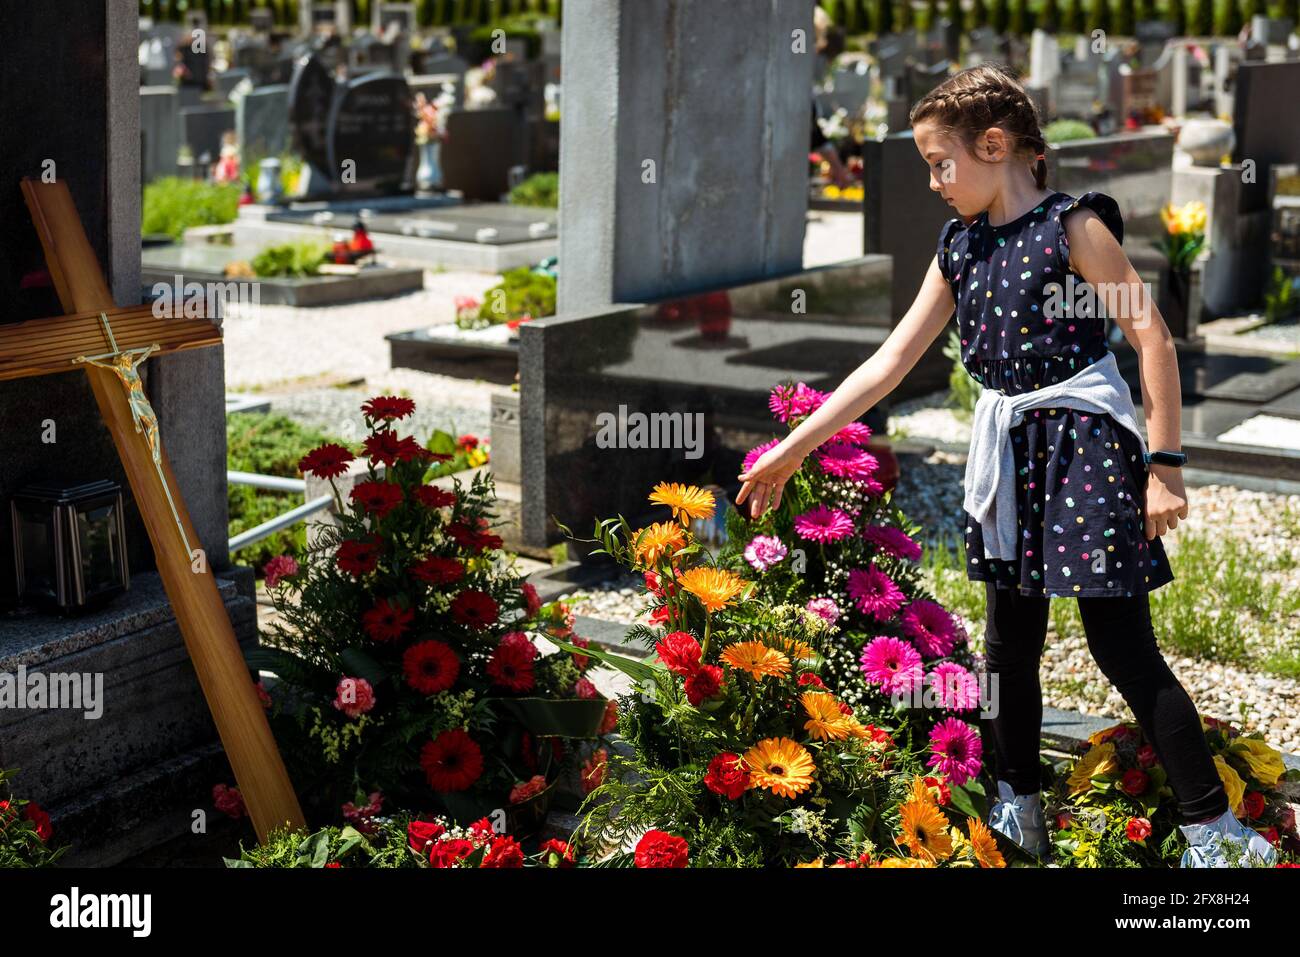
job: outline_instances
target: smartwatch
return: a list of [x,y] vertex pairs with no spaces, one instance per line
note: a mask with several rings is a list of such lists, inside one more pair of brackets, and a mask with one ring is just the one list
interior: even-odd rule
[[1144,452],[1144,462],[1148,464],[1152,463],[1176,467],[1182,467],[1187,461],[1186,453],[1166,450]]

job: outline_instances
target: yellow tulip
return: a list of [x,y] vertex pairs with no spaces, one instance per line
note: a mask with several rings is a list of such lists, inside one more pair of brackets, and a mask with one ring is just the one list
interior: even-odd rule
[[1224,759],[1221,755],[1214,755],[1214,761],[1220,778],[1225,788],[1230,806],[1236,816],[1240,817],[1243,810],[1242,805],[1245,789],[1245,783],[1239,775]]
[[1268,787],[1276,787],[1279,780],[1285,772],[1285,766],[1280,753],[1273,749],[1265,741],[1249,738],[1238,738],[1229,746],[1229,751],[1241,757],[1246,762],[1255,778]]

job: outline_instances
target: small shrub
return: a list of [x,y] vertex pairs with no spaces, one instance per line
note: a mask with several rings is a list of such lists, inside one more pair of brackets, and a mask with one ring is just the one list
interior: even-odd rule
[[1043,129],[1043,136],[1045,141],[1050,144],[1057,144],[1077,140],[1091,139],[1096,138],[1096,133],[1088,123],[1082,121],[1069,119],[1061,119],[1048,124]]
[[142,234],[167,234],[180,241],[185,230],[191,227],[226,224],[234,221],[237,215],[241,189],[238,184],[214,184],[176,177],[163,177],[148,184],[144,189],[142,215]]
[[537,173],[523,181],[511,191],[508,198],[510,204],[531,207],[558,208],[559,174],[554,172]]
[[251,266],[256,276],[263,278],[301,278],[319,275],[319,268],[325,261],[330,252],[330,247],[321,243],[312,241],[300,241],[280,244],[266,247],[252,259]]

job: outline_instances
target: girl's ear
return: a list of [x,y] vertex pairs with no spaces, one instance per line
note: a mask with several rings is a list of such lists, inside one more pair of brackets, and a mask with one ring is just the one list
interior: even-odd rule
[[981,159],[989,161],[996,161],[1002,159],[1007,154],[1009,142],[1005,133],[1000,127],[992,127],[983,132],[977,144],[977,151]]

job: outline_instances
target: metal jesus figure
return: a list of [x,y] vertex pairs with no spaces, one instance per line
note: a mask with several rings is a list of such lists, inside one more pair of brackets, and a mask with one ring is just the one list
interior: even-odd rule
[[144,391],[138,368],[148,357],[160,348],[157,343],[143,349],[119,350],[106,315],[101,311],[100,318],[106,336],[113,351],[101,355],[75,357],[72,362],[91,364],[114,372],[126,391],[129,405],[137,433],[143,433],[169,502],[170,507],[187,554],[193,554],[161,466],[161,445],[159,423]]

